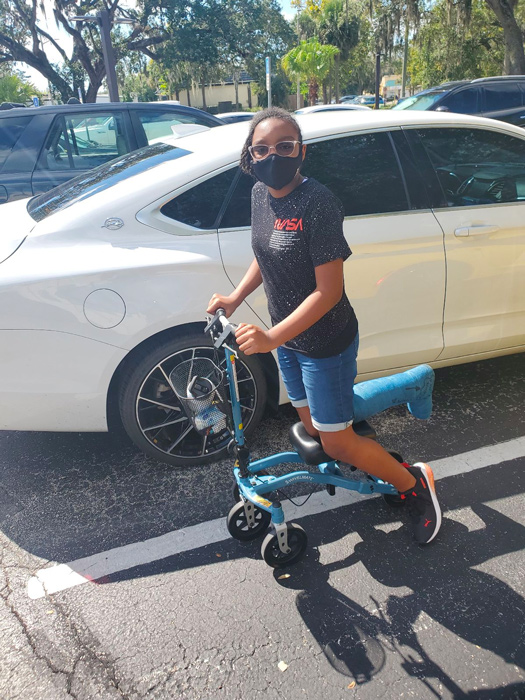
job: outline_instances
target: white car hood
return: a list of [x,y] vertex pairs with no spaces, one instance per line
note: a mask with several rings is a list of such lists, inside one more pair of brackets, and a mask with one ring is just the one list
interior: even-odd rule
[[20,246],[36,224],[35,220],[27,213],[27,198],[26,199],[6,203],[0,206],[0,263],[10,257]]

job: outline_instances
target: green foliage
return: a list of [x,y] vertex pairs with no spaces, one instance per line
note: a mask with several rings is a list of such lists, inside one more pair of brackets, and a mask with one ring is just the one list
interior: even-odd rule
[[7,102],[26,103],[31,102],[33,96],[42,97],[42,93],[35,88],[31,83],[23,80],[20,75],[8,74],[4,74],[0,79],[0,103]]
[[135,95],[139,102],[149,102],[158,100],[156,92],[157,87],[155,83],[147,72],[143,72],[135,75],[127,75],[123,80],[121,99],[126,102],[130,102],[135,101]]
[[413,43],[410,54],[408,71],[413,85],[418,87],[425,88],[450,80],[468,79],[501,74],[503,70],[504,51],[503,46],[503,30],[499,25],[483,0],[472,0],[470,20],[466,27],[456,8],[451,8],[446,0],[439,0],[424,18],[418,33],[417,41]]
[[342,82],[344,88],[343,92],[347,94],[361,94],[364,92],[373,92],[375,81],[374,44],[374,36],[370,22],[367,17],[362,17],[359,22],[359,40],[356,46],[349,52],[349,56],[342,68],[343,77]]
[[[291,83],[279,65],[275,71],[272,68],[272,105],[287,108],[287,100],[291,90]],[[267,107],[268,103],[268,95],[265,81],[261,81],[256,84],[255,90],[259,107]]]
[[189,87],[192,82],[208,82],[231,76],[234,69],[245,68],[259,84],[264,84],[265,69],[264,60],[266,55],[271,55],[275,60],[289,48],[293,39],[293,31],[282,15],[277,0],[187,0],[170,0],[164,5],[164,0],[150,0],[158,4],[158,9],[168,31],[169,38],[159,51],[159,56],[164,67],[171,70],[181,63],[185,69],[179,72],[178,89]]
[[328,75],[334,64],[334,59],[341,52],[336,46],[321,44],[318,39],[313,38],[302,42],[296,47],[290,50],[282,59],[282,66],[284,71],[290,78],[304,80],[309,83],[309,98],[311,106],[316,104],[319,85]]

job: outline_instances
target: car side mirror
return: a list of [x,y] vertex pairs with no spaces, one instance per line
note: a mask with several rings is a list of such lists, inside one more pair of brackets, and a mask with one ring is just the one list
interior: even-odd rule
[[115,124],[112,120],[108,126],[108,130],[111,131],[115,131]]

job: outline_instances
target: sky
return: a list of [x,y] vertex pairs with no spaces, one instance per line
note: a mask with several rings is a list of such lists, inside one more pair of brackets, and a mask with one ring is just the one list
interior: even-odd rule
[[[57,27],[53,17],[52,8],[52,0],[44,0],[44,4],[46,8],[46,14],[49,20],[48,22],[41,22],[42,28],[46,30],[54,39],[58,40],[60,44],[66,51],[69,55],[72,46],[71,41],[67,33]],[[48,88],[47,80],[37,71],[23,64],[18,64],[17,67],[23,70],[36,88],[46,93]],[[278,0],[284,15],[287,19],[291,19],[295,13],[290,3],[290,0]],[[48,42],[43,46],[51,61],[57,62],[61,59],[58,53]],[[132,2],[127,4],[134,4]]]

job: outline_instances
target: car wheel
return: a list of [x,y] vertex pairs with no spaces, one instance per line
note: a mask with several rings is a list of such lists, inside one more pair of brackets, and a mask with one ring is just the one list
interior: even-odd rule
[[[225,366],[224,352],[214,350],[208,338],[201,333],[192,332],[147,344],[131,356],[121,376],[119,398],[119,406],[122,423],[131,440],[144,452],[163,462],[177,466],[187,466],[212,462],[226,455],[231,436],[227,429],[212,435],[202,435],[194,429],[172,387],[169,377],[176,365],[185,360],[202,357],[213,359],[223,370]],[[266,404],[267,388],[264,372],[256,356],[246,356],[239,352],[239,358],[236,364],[242,416],[246,437],[250,435],[260,421]]]

